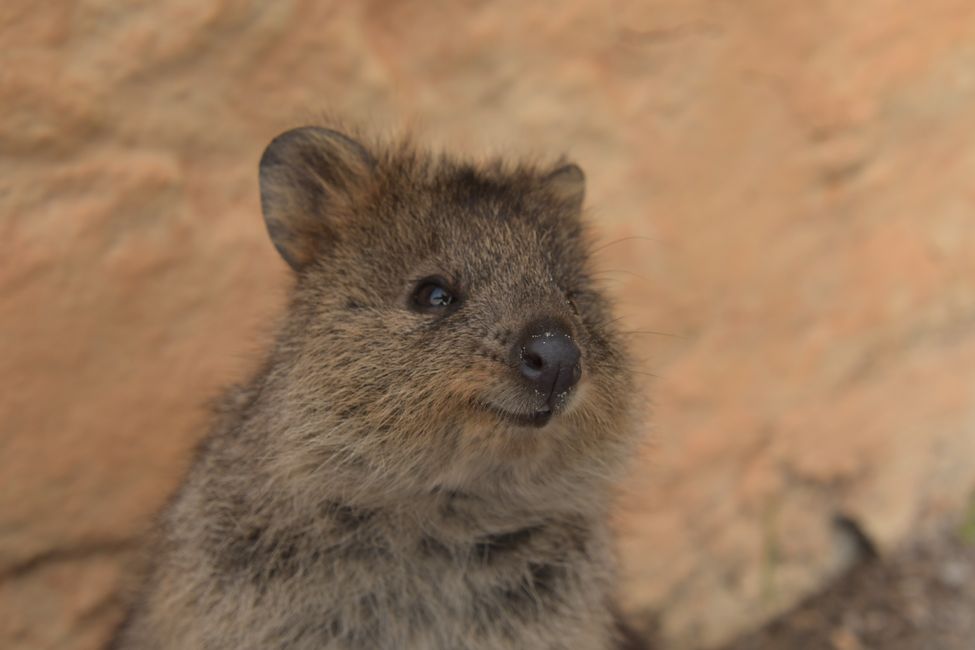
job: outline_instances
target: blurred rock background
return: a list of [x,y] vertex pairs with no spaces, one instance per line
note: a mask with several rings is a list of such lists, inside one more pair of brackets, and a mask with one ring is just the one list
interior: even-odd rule
[[946,517],[960,517],[975,482],[975,4],[969,0],[796,2],[693,0],[537,3],[253,0],[71,1],[4,0],[0,7],[0,584],[0,646],[13,650],[94,649],[119,617],[123,569],[152,515],[176,484],[206,423],[206,401],[250,368],[282,305],[289,275],[265,237],[257,200],[256,161],[271,136],[330,111],[384,131],[408,125],[427,142],[472,152],[568,153],[585,168],[604,277],[618,297],[646,372],[652,415],[648,445],[625,490],[619,514],[625,608],[675,649],[710,646],[768,619],[824,585],[872,547],[882,554]]

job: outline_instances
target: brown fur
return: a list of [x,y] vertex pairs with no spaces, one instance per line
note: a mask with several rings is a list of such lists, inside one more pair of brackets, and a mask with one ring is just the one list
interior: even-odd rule
[[[633,389],[628,363],[606,300],[592,279],[580,212],[585,181],[575,165],[513,166],[500,162],[475,164],[422,152],[407,144],[367,147],[323,129],[304,129],[275,139],[262,160],[262,205],[273,241],[297,274],[286,317],[261,371],[244,387],[230,393],[182,488],[161,519],[150,573],[113,647],[120,650],[283,648],[306,649],[608,649],[619,641],[610,603],[614,569],[606,518],[612,485],[633,445],[630,402]],[[582,378],[560,412],[542,429],[518,426],[497,413],[536,409],[538,398],[519,382],[507,354],[526,322],[549,317],[567,324],[582,353]],[[418,313],[408,307],[415,282],[431,274],[449,278],[464,301],[445,314]]]

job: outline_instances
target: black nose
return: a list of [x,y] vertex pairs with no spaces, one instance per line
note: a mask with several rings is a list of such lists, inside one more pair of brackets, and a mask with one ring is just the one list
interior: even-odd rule
[[521,375],[530,382],[535,391],[542,396],[548,406],[553,408],[562,403],[581,377],[580,351],[565,327],[554,321],[539,321],[526,327],[512,351],[514,359]]

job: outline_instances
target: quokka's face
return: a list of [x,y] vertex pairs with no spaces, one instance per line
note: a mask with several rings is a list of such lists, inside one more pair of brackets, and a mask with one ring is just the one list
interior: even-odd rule
[[333,130],[306,128],[287,132],[273,141],[261,159],[262,204],[272,241],[298,274],[296,308],[301,313],[299,362],[302,400],[325,403],[336,420],[353,420],[415,452],[434,437],[439,445],[454,435],[469,435],[497,446],[528,437],[557,438],[582,450],[601,441],[586,438],[586,431],[613,432],[621,430],[631,388],[627,360],[616,335],[607,301],[592,283],[580,216],[585,177],[575,164],[546,169],[481,167],[420,156],[404,148],[378,155]]

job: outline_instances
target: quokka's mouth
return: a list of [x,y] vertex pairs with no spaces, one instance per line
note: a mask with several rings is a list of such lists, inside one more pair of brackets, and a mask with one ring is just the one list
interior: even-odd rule
[[528,413],[515,413],[490,404],[482,404],[482,406],[496,416],[505,421],[515,425],[524,427],[541,428],[548,424],[553,415],[553,411],[548,408],[541,409]]

